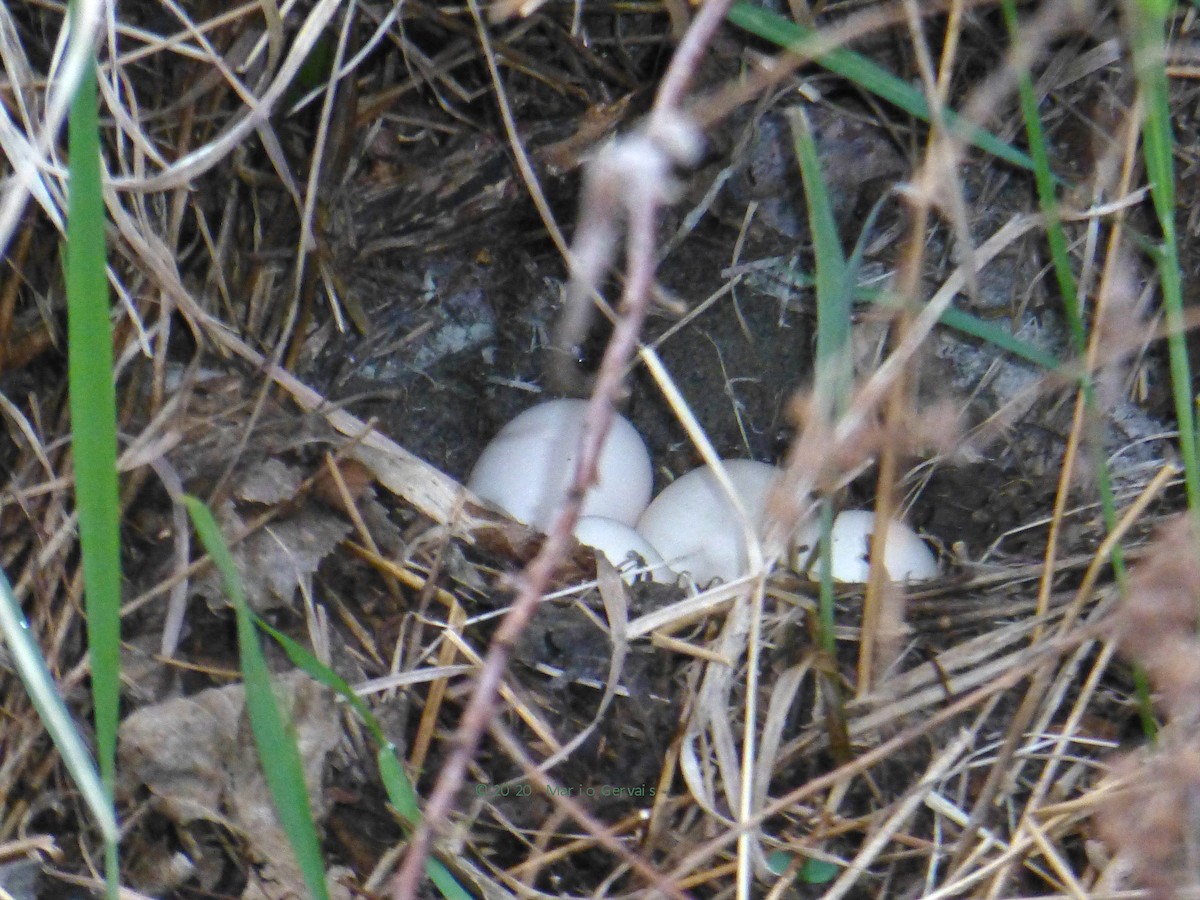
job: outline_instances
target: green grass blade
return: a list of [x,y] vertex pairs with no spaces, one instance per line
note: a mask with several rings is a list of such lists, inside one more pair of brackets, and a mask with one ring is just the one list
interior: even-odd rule
[[[838,290],[838,304],[850,311],[852,307],[867,248],[877,220],[890,195],[885,194],[874,203],[863,224],[849,259],[845,264],[842,278]],[[847,329],[852,324],[848,320]]]
[[366,705],[343,678],[322,663],[306,648],[290,637],[276,629],[251,611],[256,626],[268,634],[279,644],[293,664],[311,677],[337,693],[359,713],[374,738],[381,743],[387,743],[385,736]]
[[[814,61],[828,70],[846,78],[860,87],[928,124],[932,116],[925,95],[915,86],[897,77],[866,57],[846,49],[835,49],[815,56]],[[782,47],[801,52],[818,43],[819,36],[817,32],[763,8],[744,2],[734,3],[728,14],[728,20],[740,28]],[[1033,163],[1029,156],[984,129],[966,122],[950,110],[945,110],[944,121],[950,132],[998,158],[1024,169],[1033,169]]]
[[[852,322],[853,280],[848,273],[813,134],[803,111],[797,108],[789,111],[788,117],[804,187],[810,228],[814,245],[817,322],[816,368],[814,396],[817,407],[833,423],[849,403],[853,375],[849,346]],[[818,625],[820,645],[831,656],[835,650],[832,569],[829,564],[832,506],[827,497],[821,504],[821,552],[822,565]]]
[[235,610],[240,658],[245,687],[246,706],[267,785],[282,827],[292,848],[311,897],[323,900],[328,898],[322,854],[304,778],[303,767],[294,732],[279,709],[266,661],[259,643],[253,614],[250,609],[232,557],[208,508],[198,499],[188,496],[184,501],[198,536],[216,565]]
[[[411,825],[416,825],[421,820],[417,797],[405,772],[395,753],[395,748],[390,743],[380,747],[378,755],[379,770],[391,803],[403,815],[406,809],[414,810],[413,814],[406,817]],[[461,886],[449,870],[439,860],[431,858],[426,861],[426,872],[433,884],[446,900],[473,900],[472,895]]]
[[964,311],[952,307],[946,309],[938,321],[960,332],[987,342],[1011,354],[1050,371],[1058,369],[1062,364],[1055,355],[1017,337],[1003,327],[979,318]]
[[1193,413],[1190,369],[1185,341],[1181,273],[1175,221],[1175,199],[1173,153],[1174,148],[1165,62],[1166,58],[1165,34],[1173,4],[1167,0],[1142,0],[1135,4],[1129,4],[1135,72],[1145,112],[1142,128],[1142,147],[1152,199],[1162,234],[1162,243],[1155,255],[1162,290],[1173,397],[1179,432],[1180,452],[1183,460],[1188,506],[1194,517],[1200,518],[1200,467],[1197,456],[1197,438]]
[[[1040,206],[1046,223],[1047,240],[1060,293],[1063,299],[1069,325],[1076,341],[1075,352],[1082,354],[1085,348],[1083,324],[1076,301],[1077,283],[1071,268],[1068,252],[1068,243],[1059,212],[1054,175],[1051,170],[1048,151],[1038,108],[1038,102],[1031,76],[1026,70],[1018,75],[1018,93],[1031,156]],[[1002,10],[1010,36],[1013,40],[1019,39],[1019,33],[1015,0],[1003,0]]]
[[89,66],[72,107],[69,120],[70,184],[66,257],[71,412],[78,512],[87,603],[89,642],[101,771],[111,791],[115,754],[119,672],[119,608],[120,596],[119,517],[115,426],[116,418],[112,342],[106,274],[105,225],[101,186],[95,70]]
[[4,638],[15,669],[42,723],[57,747],[67,769],[79,789],[82,798],[94,817],[106,844],[116,845],[118,837],[117,825],[110,796],[97,770],[96,765],[57,688],[46,664],[44,657],[32,636],[20,606],[4,573],[0,570],[0,633]]
[[[955,330],[994,345],[998,348],[1047,370],[1052,371],[1062,367],[1062,362],[1055,355],[1019,338],[1003,327],[956,308],[950,306],[939,319],[940,323]],[[894,300],[885,290],[857,287],[853,291],[852,298],[855,302],[890,303]],[[815,279],[806,273],[793,271],[784,279],[786,284],[807,290],[815,285]],[[848,279],[854,268],[852,258],[848,266]]]
[[[1174,145],[1166,68],[1166,33],[1174,4],[1169,0],[1141,0],[1128,6],[1133,19],[1133,57],[1137,82],[1145,110],[1142,126],[1142,146],[1153,203],[1163,236],[1162,246],[1154,255],[1159,272],[1166,326],[1169,363],[1188,506],[1194,520],[1200,519],[1200,470],[1195,419],[1192,404],[1192,386],[1185,334],[1180,259],[1175,223]],[[1153,716],[1149,682],[1144,672],[1135,671],[1135,685],[1142,714],[1143,730],[1153,738],[1157,732],[1157,724]]]
[[[418,798],[404,769],[395,754],[395,747],[389,743],[384,743],[380,748],[378,755],[379,770],[390,800],[409,825],[416,826],[420,821],[421,816]],[[370,720],[374,722],[373,715]]]
[[256,616],[256,624],[276,641],[295,665],[311,677],[337,693],[358,713],[365,726],[380,747],[380,771],[391,801],[403,819],[410,825],[417,825],[421,818],[419,802],[411,783],[395,755],[395,749],[386,736],[370,709],[343,678],[320,661],[305,647]]
[[[411,826],[416,826],[422,820],[418,797],[396,754],[395,747],[386,737],[378,721],[369,708],[344,679],[320,661],[306,648],[255,615],[256,625],[276,640],[289,658],[299,669],[337,693],[353,707],[380,748],[377,756],[381,778],[390,802],[404,821]],[[426,861],[426,870],[432,882],[448,900],[471,900],[471,895],[461,887],[444,865],[437,858]]]
[[[308,649],[255,615],[256,624],[278,642],[293,664],[313,678],[336,692],[355,709],[380,748],[377,757],[381,778],[391,803],[403,820],[410,826],[417,826],[421,819],[419,800],[411,782],[397,756],[394,745],[388,740],[377,720],[368,707],[344,679],[320,661]],[[471,895],[461,887],[446,867],[437,858],[426,861],[426,872],[436,887],[449,900],[471,900]]]
[[[1066,234],[1059,211],[1059,205],[1053,176],[1050,169],[1049,156],[1032,79],[1027,71],[1018,74],[1019,98],[1031,156],[1034,162],[1034,172],[1040,206],[1046,226],[1047,242],[1075,354],[1082,360],[1087,353],[1087,330],[1079,300],[1077,280],[1071,267]],[[1117,526],[1117,512],[1111,477],[1106,460],[1100,458],[1095,472],[1106,529],[1111,533]],[[1002,10],[1011,41],[1020,40],[1017,10],[1015,0],[1002,0]],[[1138,689],[1143,732],[1150,738],[1154,736],[1153,713],[1149,695]],[[1096,411],[1095,391],[1090,373],[1081,373],[1080,389],[1090,417],[1094,418]],[[1112,550],[1112,561],[1115,577],[1124,590],[1127,571],[1121,546],[1117,545]],[[1140,680],[1135,672],[1135,683],[1144,684],[1144,675]]]
[[[121,584],[115,395],[112,341],[106,271],[105,215],[102,191],[95,62],[90,59],[74,95],[68,119],[69,173],[66,261],[66,288],[68,311],[69,402],[71,414],[74,470],[99,770],[111,807],[114,785],[120,685],[120,614]],[[107,893],[116,898],[119,888],[119,865],[116,842],[105,839]]]
[[837,229],[814,138],[802,109],[794,108],[787,113],[804,186],[809,223],[814,246],[817,307],[816,390],[819,403],[834,416],[839,414],[848,398],[853,375],[848,350],[851,328],[852,283],[849,287],[845,258],[839,240]]
[[[295,666],[342,697],[359,715],[371,735],[379,746],[378,761],[381,777],[391,803],[403,820],[410,826],[416,826],[422,820],[419,800],[410,780],[378,721],[366,704],[343,678],[323,663],[306,648],[259,617],[247,606],[243,606],[251,622],[277,642]],[[244,599],[244,591],[231,556],[209,511],[199,500],[190,497],[185,499],[191,512],[194,506],[201,509],[212,524],[211,539],[219,543],[223,555],[228,561],[228,567],[222,566],[197,522],[197,531],[221,572],[231,597],[235,597],[235,590],[229,586],[231,577],[236,584],[236,595]],[[426,871],[433,883],[447,900],[472,900],[471,896],[456,880],[443,863],[436,859],[426,861]],[[192,518],[196,523],[196,515],[193,511]],[[239,640],[241,635],[239,618]]]

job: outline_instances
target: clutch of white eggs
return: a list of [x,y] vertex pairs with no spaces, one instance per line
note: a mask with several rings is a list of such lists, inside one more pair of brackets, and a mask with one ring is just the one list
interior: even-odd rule
[[[711,468],[700,467],[673,481],[650,502],[653,478],[650,457],[639,434],[625,418],[616,415],[598,461],[598,481],[586,494],[574,535],[581,542],[604,554],[628,582],[647,575],[657,581],[671,582],[685,572],[701,586],[717,579],[729,582],[749,572],[749,558],[742,520]],[[526,410],[504,426],[483,451],[466,485],[480,499],[490,502],[515,519],[545,532],[569,493],[586,416],[586,401],[565,399],[545,402]],[[852,509],[836,516],[831,533],[831,570],[834,581],[865,582],[869,574],[870,538],[875,528],[874,513]],[[890,522],[883,560],[889,579],[914,582],[938,576],[937,559],[918,535],[901,522]],[[759,528],[764,516],[767,497],[778,471],[774,466],[747,460],[727,460],[722,463],[749,523]],[[798,531],[797,543],[814,547],[820,530],[811,523]],[[810,577],[821,577],[817,552],[800,553]]]

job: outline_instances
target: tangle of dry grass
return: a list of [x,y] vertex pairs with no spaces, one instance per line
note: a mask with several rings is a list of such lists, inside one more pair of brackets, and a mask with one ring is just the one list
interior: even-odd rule
[[[59,352],[62,283],[57,256],[67,194],[60,133],[73,74],[94,40],[99,56],[122,439],[122,495],[129,567],[125,701],[131,710],[233,681],[227,612],[203,593],[204,577],[177,500],[184,491],[206,495],[249,560],[285,530],[334,519],[345,527],[268,613],[373,700],[409,766],[427,817],[411,834],[385,806],[371,746],[356,722],[336,714],[340,742],[325,772],[335,808],[323,822],[333,871],[349,891],[417,897],[426,856],[436,856],[474,896],[834,896],[1167,896],[1194,888],[1197,692],[1195,539],[1181,523],[1139,552],[1150,524],[1177,506],[1175,467],[1156,458],[1121,482],[1117,527],[1106,537],[1088,488],[1103,432],[1139,382],[1163,377],[1149,345],[1158,325],[1140,276],[1137,116],[1108,4],[1092,5],[1088,34],[1076,3],[1038,3],[1007,55],[990,3],[823,5],[816,54],[854,41],[917,80],[934,114],[928,130],[871,101],[861,108],[910,161],[886,247],[875,254],[898,302],[855,322],[882,349],[859,374],[839,418],[798,383],[770,384],[793,429],[767,523],[742,522],[753,566],[743,579],[647,605],[605,579],[594,597],[595,560],[569,537],[600,443],[633,373],[645,379],[678,440],[711,465],[730,452],[700,419],[694,382],[666,353],[710,308],[673,328],[646,319],[677,259],[703,259],[716,239],[733,245],[730,278],[711,291],[712,307],[745,297],[747,237],[686,221],[669,244],[659,231],[685,170],[702,160],[700,128],[714,135],[770,84],[831,96],[845,88],[799,59],[745,51],[740,32],[716,33],[728,4],[708,0],[682,35],[686,9],[547,8],[510,22],[495,9],[318,1],[304,5],[250,4],[201,14],[169,3],[81,3],[75,39],[62,44],[65,9],[53,3],[0,6],[0,246],[6,257],[0,296],[0,554],[62,691],[84,722],[86,664]],[[354,273],[387,258],[435,283],[441,261],[365,221],[414,183],[433,183],[429,235],[455,234],[475,196],[438,208],[463,173],[437,170],[458,137],[480,163],[503,159],[507,178],[478,192],[534,213],[493,229],[497,255],[529,250],[531,222],[559,248],[538,276],[570,279],[552,351],[583,344],[612,267],[624,265],[614,326],[598,370],[573,500],[544,539],[482,507],[432,460],[409,449],[421,435],[362,416],[316,361],[345,334],[387,327]],[[946,308],[982,303],[990,272],[1036,250],[1045,219],[998,188],[1024,177],[968,152],[944,125],[949,107],[1002,135],[1016,130],[1012,92],[1019,72],[1034,72],[1054,123],[1083,119],[1099,149],[1066,214],[1092,332],[1085,356],[989,405],[951,402],[926,388]],[[820,498],[871,495],[881,517],[910,512],[957,456],[994,457],[1025,474],[1016,436],[1051,433],[1038,485],[987,549],[956,534],[939,534],[953,569],[934,585],[889,585],[877,564],[868,586],[838,593],[834,654],[820,650],[815,586],[787,570],[796,528]],[[53,859],[62,879],[86,880],[96,846],[36,718],[0,655],[0,868],[19,858]],[[198,890],[246,894],[263,852],[230,811],[190,820],[148,784],[129,784],[118,800],[132,857],[182,848],[183,868],[126,866],[131,889],[176,896]],[[588,618],[623,663],[598,681],[549,686],[518,651],[538,620]],[[1115,661],[1116,646],[1150,675],[1168,723],[1157,748],[1113,758],[1137,735],[1128,670]],[[556,225],[563,190],[545,156],[582,133],[590,155],[570,250]],[[1103,390],[1097,423],[1076,389],[1079,373],[1097,373]],[[1108,573],[1123,546],[1139,566],[1125,597]],[[602,803],[594,792],[635,770],[642,792]],[[1019,289],[1056,315],[1036,265]],[[1113,122],[1094,135],[1092,93],[1114,103]],[[395,306],[423,310],[445,300],[436,291],[400,295]],[[642,45],[675,52],[663,78]],[[408,353],[427,326],[407,324],[396,346]],[[473,259],[492,248],[463,239],[451,249]],[[628,119],[653,88],[655,101],[639,124]],[[531,788],[523,804],[499,791],[518,783]]]

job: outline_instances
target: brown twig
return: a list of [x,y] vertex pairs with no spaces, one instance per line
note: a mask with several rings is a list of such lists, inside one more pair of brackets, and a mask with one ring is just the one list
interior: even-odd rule
[[613,261],[619,232],[618,217],[625,215],[626,276],[618,320],[601,364],[587,411],[572,488],[541,549],[519,578],[517,597],[495,635],[453,741],[453,749],[434,785],[421,826],[417,830],[392,885],[393,898],[415,898],[434,833],[442,826],[463,783],[470,762],[496,712],[496,695],[516,641],[535,613],[553,575],[573,543],[572,532],[588,488],[596,482],[599,453],[607,435],[627,363],[635,350],[653,286],[658,213],[672,196],[674,166],[694,163],[700,154],[700,137],[692,122],[677,109],[705,47],[722,20],[731,0],[709,0],[695,19],[670,66],[651,116],[643,127],[604,148],[589,168],[572,260],[568,300],[570,304],[589,304],[597,282]]

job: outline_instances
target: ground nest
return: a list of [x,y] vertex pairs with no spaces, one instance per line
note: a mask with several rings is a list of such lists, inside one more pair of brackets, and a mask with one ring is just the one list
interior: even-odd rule
[[[654,283],[640,296],[633,239],[588,281],[566,264],[568,243],[595,223],[635,234],[643,197],[610,218],[586,174],[612,140],[649,140],[667,102],[658,92],[697,8],[678,2],[437,6],[421,2],[177,7],[137,0],[91,22],[97,38],[120,453],[121,678],[115,793],[123,896],[280,898],[311,895],[267,781],[250,719],[230,591],[183,512],[185,493],[205,501],[230,547],[249,608],[353,688],[375,721],[300,669],[286,644],[258,632],[303,770],[330,896],[609,897],[1165,897],[1200,888],[1195,854],[1198,541],[1189,528],[1177,397],[1190,398],[1185,342],[1169,361],[1159,272],[1167,236],[1150,197],[1139,138],[1148,97],[1133,58],[1139,14],[1118,4],[1022,3],[1010,28],[1000,4],[791,3],[786,12],[738,4],[695,63],[681,107],[704,127],[703,154],[662,172],[664,200],[654,217]],[[549,397],[590,396],[639,296],[649,310],[611,401],[646,439],[657,490],[715,455],[781,467],[769,514],[785,535],[811,507],[876,508],[915,527],[939,556],[941,576],[918,584],[819,585],[783,539],[760,568],[735,584],[624,582],[588,548],[570,544],[538,583],[546,537],[475,500],[462,486],[486,442],[515,414]],[[65,11],[45,3],[0,8],[3,178],[0,188],[0,561],[80,735],[96,747],[72,460],[61,225],[67,209],[66,134],[57,135]],[[104,850],[91,811],[24,687],[16,654],[0,649],[0,888],[15,897],[78,897],[103,889]],[[1165,87],[1175,139],[1178,262],[1185,302],[1200,284],[1193,9],[1172,17]],[[399,872],[419,823],[390,802],[379,760],[393,749],[423,807],[466,739],[473,693],[498,647],[507,656],[481,735],[428,844],[432,880],[409,892]],[[849,326],[843,395],[824,405],[821,255],[838,245]],[[1020,76],[1043,126],[1066,259],[1081,302],[1064,301],[1021,113]],[[764,18],[828,37],[820,52],[791,57],[759,28]],[[511,642],[504,622],[533,583],[544,600]],[[825,189],[801,178],[796,134],[811,135]],[[563,324],[592,289],[600,311],[573,331]],[[951,109],[971,118],[993,143],[952,124]]]

